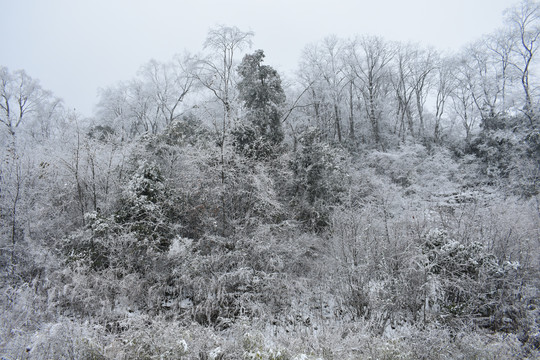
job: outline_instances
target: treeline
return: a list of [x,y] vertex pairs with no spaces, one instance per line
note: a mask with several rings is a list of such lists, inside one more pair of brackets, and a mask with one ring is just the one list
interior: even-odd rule
[[505,12],[505,27],[452,55],[414,44],[393,43],[378,37],[358,36],[349,40],[331,37],[305,47],[296,76],[286,79],[264,61],[263,50],[250,50],[254,33],[223,25],[210,30],[199,55],[184,53],[167,62],[149,61],[133,79],[101,90],[94,117],[86,119],[64,108],[63,103],[24,72],[0,68],[0,121],[2,125],[0,268],[2,275],[0,355],[10,358],[197,358],[201,359],[430,358],[534,358],[539,352],[538,304],[540,135],[535,66],[540,24],[540,3],[526,0]]

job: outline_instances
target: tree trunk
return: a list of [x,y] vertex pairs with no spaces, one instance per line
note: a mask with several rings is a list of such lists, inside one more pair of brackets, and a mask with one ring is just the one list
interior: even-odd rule
[[349,97],[349,138],[354,141],[355,140],[354,121],[354,117],[353,90],[353,84],[352,80],[350,84]]
[[335,125],[338,138],[338,142],[342,142],[341,125],[340,117],[339,113],[339,109],[337,103],[334,104],[335,121]]

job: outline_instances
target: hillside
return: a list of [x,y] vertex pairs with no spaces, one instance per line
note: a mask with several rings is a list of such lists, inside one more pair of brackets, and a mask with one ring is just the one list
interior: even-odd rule
[[134,79],[104,88],[94,117],[82,118],[24,72],[0,68],[1,79],[0,252],[0,356],[4,359],[481,359],[532,359],[540,357],[539,271],[540,259],[540,118],[535,69],[538,27],[509,11],[508,38],[492,33],[458,54],[444,55],[418,45],[395,43],[376,37],[358,36],[351,40],[329,37],[306,47],[295,79],[284,78],[264,60],[264,50],[249,51],[247,44],[254,34],[223,25],[209,31],[204,55],[180,55],[165,63],[150,61]]

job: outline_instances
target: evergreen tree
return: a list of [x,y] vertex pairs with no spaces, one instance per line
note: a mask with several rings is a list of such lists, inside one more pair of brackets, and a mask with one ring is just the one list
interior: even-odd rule
[[237,69],[241,79],[238,85],[239,97],[247,111],[245,118],[248,122],[234,131],[235,139],[235,145],[240,152],[257,157],[264,157],[265,151],[270,146],[279,144],[283,139],[283,131],[281,126],[282,106],[285,101],[285,94],[281,85],[281,79],[276,70],[267,65],[262,65],[265,54],[262,50],[258,50],[254,53],[246,55]]

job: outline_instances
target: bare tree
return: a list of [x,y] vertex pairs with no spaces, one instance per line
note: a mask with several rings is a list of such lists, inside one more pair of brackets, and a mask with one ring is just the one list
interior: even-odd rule
[[97,116],[102,122],[116,131],[122,142],[133,136],[131,122],[128,109],[128,88],[126,83],[119,83],[115,86],[113,86],[99,90],[99,100],[97,104]]
[[[394,90],[397,102],[397,118],[399,122],[399,127],[398,136],[403,136],[404,139],[407,127],[412,137],[414,135],[413,116],[411,106],[412,101],[415,90],[415,82],[413,76],[413,68],[412,64],[416,50],[412,45],[406,44],[398,46],[394,60],[394,66],[391,80]],[[397,129],[397,121],[395,126]]]
[[424,136],[425,127],[424,114],[424,107],[432,86],[434,85],[434,73],[436,69],[436,60],[438,56],[437,52],[431,48],[423,49],[417,48],[414,57],[412,74],[414,85],[414,90],[416,101],[416,106],[418,114],[419,125],[419,129],[418,131],[420,136]]
[[195,79],[193,75],[193,69],[194,61],[188,53],[183,55],[176,55],[172,61],[165,63],[160,63],[153,59],[141,69],[140,74],[145,81],[149,83],[159,114],[162,118],[165,126],[167,126],[180,117],[182,113],[181,105],[187,95],[191,91]]
[[[0,67],[0,121],[5,127],[9,139],[1,143],[0,148],[3,158],[0,168],[0,207],[1,217],[9,218],[10,240],[14,249],[18,235],[19,209],[25,190],[25,183],[29,172],[25,163],[26,157],[24,146],[20,146],[28,137],[19,136],[19,128],[32,126],[36,121],[43,132],[42,136],[47,137],[49,132],[48,123],[60,107],[61,100],[53,97],[51,92],[45,90],[40,86],[39,81],[32,78],[23,70],[19,70],[12,73],[5,67]],[[30,131],[31,136],[37,135]],[[4,136],[0,135],[0,139]]]
[[436,82],[435,105],[435,112],[434,137],[436,141],[441,140],[441,128],[443,115],[445,114],[446,104],[455,87],[454,77],[452,75],[453,64],[447,59],[438,58],[435,73]]
[[234,26],[232,27],[221,25],[215,28],[210,30],[204,44],[204,48],[214,51],[205,58],[198,60],[198,65],[194,70],[194,75],[203,87],[207,88],[214,96],[223,107],[223,118],[220,130],[217,122],[214,124],[217,132],[221,132],[220,137],[220,158],[221,168],[220,172],[221,180],[221,233],[225,236],[227,224],[226,197],[225,144],[226,141],[227,129],[231,127],[232,115],[233,98],[232,93],[236,87],[234,82],[235,72],[235,53],[251,46],[254,33],[250,31],[246,32],[242,31]]
[[314,64],[318,61],[318,57],[315,45],[309,45],[304,48],[300,62],[300,66],[301,70],[298,74],[299,80],[303,87],[307,90],[304,99],[303,109],[306,116],[309,120],[313,119],[317,128],[319,129],[324,137],[327,137],[332,127],[329,106],[328,95],[325,91],[326,87],[319,74],[319,71]]
[[157,106],[149,84],[139,78],[126,82],[120,82],[113,86],[100,90],[100,99],[97,105],[97,113],[102,123],[114,129],[122,141],[128,140],[145,133],[155,133],[158,131],[159,119],[159,110]]
[[466,77],[473,101],[481,117],[483,124],[487,125],[487,123],[503,110],[501,103],[505,84],[505,69],[500,67],[498,60],[491,51],[487,48],[487,44],[482,40],[471,45],[465,49],[464,60],[463,66],[465,67]]
[[[340,143],[343,139],[342,120],[342,106],[345,89],[349,82],[349,75],[345,72],[346,68],[344,58],[342,55],[344,48],[342,41],[335,36],[328,36],[320,42],[308,46],[304,49],[302,57],[302,73],[310,79],[311,89],[312,95],[318,94],[319,101],[314,102],[315,112],[318,118],[322,115],[320,111],[322,106],[327,110],[329,120],[331,119],[331,128],[333,132],[332,136],[337,138]],[[320,101],[323,100],[328,103],[324,104]],[[321,126],[320,130],[325,130]]]
[[359,84],[359,88],[365,104],[365,108],[367,116],[371,125],[373,135],[376,143],[381,144],[380,124],[381,118],[381,103],[385,93],[389,75],[389,65],[394,55],[395,51],[391,48],[389,44],[379,37],[362,36],[364,37],[357,37],[352,43],[350,49],[351,53],[350,55],[353,62],[353,69]]
[[[23,70],[19,70],[12,73],[5,67],[0,67],[0,122],[6,126],[10,135],[15,136],[16,130],[19,126],[25,122],[28,117],[35,115],[42,109],[42,105],[46,102],[50,102],[52,98],[52,94],[42,88],[37,80],[33,79]],[[54,98],[54,102],[58,104],[60,100]]]
[[506,21],[510,24],[515,46],[511,48],[514,56],[511,63],[519,72],[521,76],[521,83],[524,91],[525,101],[525,113],[532,125],[534,121],[535,113],[532,100],[530,79],[531,67],[536,53],[538,49],[538,42],[540,35],[540,3],[532,0],[522,0],[522,2],[506,11]]
[[466,134],[466,141],[470,140],[471,133],[476,123],[478,110],[476,105],[473,85],[474,83],[472,79],[473,75],[471,67],[466,56],[460,55],[455,60],[455,65],[453,69],[453,78],[455,82],[455,86],[450,96],[451,96],[453,104],[453,108],[458,118],[460,119]]
[[[432,83],[431,78],[436,67],[435,62],[437,55],[433,49],[424,49],[415,44],[398,44],[392,66],[392,83],[395,94],[397,105],[397,119],[395,127],[395,131],[400,136],[404,138],[407,131],[413,136],[423,136],[425,127],[424,120],[424,108]],[[399,124],[399,131],[397,128]]]
[[234,84],[235,68],[235,53],[251,46],[254,33],[251,31],[245,32],[233,26],[220,25],[210,30],[204,43],[204,48],[213,51],[209,55],[199,61],[198,72],[195,74],[197,78],[204,87],[210,90],[217,100],[222,104],[224,112],[223,116],[222,131],[224,135],[227,127],[231,125],[232,111],[232,92],[235,88]]
[[134,122],[135,131],[139,134],[149,133],[154,134],[158,133],[159,123],[159,109],[155,100],[150,84],[141,79],[133,79],[128,86],[128,108]]
[[24,189],[25,181],[25,176],[21,159],[13,152],[14,148],[10,150],[6,157],[6,161],[1,161],[0,166],[0,223],[2,223],[2,232],[6,239],[9,239],[9,244],[11,248],[11,262],[13,265],[14,259],[15,248],[19,235],[19,216],[20,218],[19,209]]
[[501,92],[501,107],[503,111],[506,111],[511,104],[508,103],[507,97],[507,86],[515,80],[515,71],[512,71],[511,64],[511,56],[515,45],[512,40],[512,37],[507,29],[502,29],[485,38],[484,43],[486,47],[496,59],[494,66],[498,66],[498,70],[496,72]]

